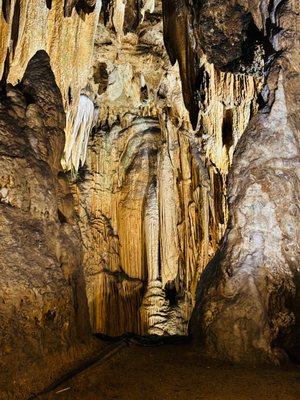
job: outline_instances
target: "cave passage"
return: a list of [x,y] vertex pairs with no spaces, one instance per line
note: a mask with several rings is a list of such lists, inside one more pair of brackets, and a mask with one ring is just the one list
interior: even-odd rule
[[298,11],[296,0],[38,0],[1,0],[0,12],[0,400],[180,400],[300,400],[299,142],[299,99],[300,87]]

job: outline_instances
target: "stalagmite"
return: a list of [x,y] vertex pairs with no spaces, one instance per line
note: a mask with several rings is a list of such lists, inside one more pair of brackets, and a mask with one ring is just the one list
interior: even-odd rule
[[[299,266],[296,261],[299,254],[299,210],[294,205],[298,203],[299,181],[298,165],[299,161],[299,115],[295,113],[296,95],[299,91],[299,56],[295,47],[300,37],[292,21],[298,18],[296,2],[270,2],[269,7],[259,7],[259,1],[255,1],[251,6],[244,2],[245,9],[240,8],[239,13],[245,13],[245,18],[254,20],[258,26],[252,26],[246,37],[237,32],[237,50],[243,54],[243,43],[249,43],[249,39],[260,39],[255,33],[258,28],[266,33],[264,46],[268,53],[265,86],[263,90],[261,110],[251,119],[235,149],[232,168],[228,183],[229,208],[230,216],[229,224],[220,253],[208,266],[200,279],[192,326],[193,334],[205,344],[207,350],[210,354],[236,362],[259,363],[264,362],[279,363],[286,360],[288,355],[299,360],[299,294]],[[234,54],[230,52],[224,55],[215,44],[215,32],[212,33],[205,48],[222,68]],[[233,39],[234,24],[228,23],[220,28],[227,43]],[[251,15],[247,12],[249,8],[256,11]],[[232,63],[229,68],[236,69]]]

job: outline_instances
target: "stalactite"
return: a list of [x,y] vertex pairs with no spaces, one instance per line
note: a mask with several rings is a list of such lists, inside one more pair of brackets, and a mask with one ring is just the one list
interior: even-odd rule
[[0,315],[1,319],[0,398],[24,399],[37,392],[56,375],[65,372],[65,368],[97,347],[90,332],[118,336],[125,332],[160,335],[186,335],[191,331],[196,342],[201,340],[209,354],[236,362],[280,362],[290,357],[300,360],[299,337],[300,329],[299,268],[297,256],[299,252],[298,166],[299,158],[299,60],[297,23],[299,16],[297,0],[198,0],[1,0],[0,5],[0,248]]
[[182,83],[182,91],[185,105],[189,112],[193,128],[196,129],[200,107],[199,100],[199,88],[201,80],[200,57],[200,49],[194,47],[198,43],[194,36],[194,31],[192,25],[193,22],[189,10],[188,6],[185,0],[165,0],[162,2],[163,8],[164,30],[164,42],[172,64],[178,61]]
[[92,129],[95,124],[98,115],[93,103],[86,95],[81,95],[80,97],[76,115],[69,134],[67,134],[65,145],[64,157],[62,162],[66,170],[70,170],[73,169],[76,173],[78,170],[80,165],[83,166],[85,162],[86,156],[89,137]]
[[[99,132],[91,144],[86,166],[91,179],[80,183],[76,191],[80,199],[79,212],[83,237],[86,242],[87,249],[92,245],[94,256],[87,250],[85,263],[88,288],[93,286],[91,301],[93,326],[95,330],[111,334],[121,334],[128,326],[128,319],[134,319],[140,314],[141,326],[135,325],[138,332],[164,334],[187,334],[193,301],[193,296],[198,278],[210,258],[214,255],[225,229],[226,219],[225,161],[218,160],[218,164],[224,169],[223,175],[207,158],[205,152],[201,151],[201,139],[194,138],[188,130],[179,128],[172,122],[170,113],[158,117],[131,117],[123,108],[120,123],[115,119],[108,131]],[[122,316],[122,308],[117,309],[109,303],[95,308],[92,304],[103,304],[101,299],[111,295],[118,296],[118,290],[95,286],[95,281],[105,283],[96,278],[99,268],[109,267],[109,271],[124,271],[129,278],[140,279],[143,290],[139,292],[140,300],[132,305],[130,315]],[[112,312],[119,314],[117,330],[104,323]],[[105,214],[111,228],[105,230],[95,222]],[[169,287],[174,287],[176,302],[169,301]],[[222,150],[222,124],[216,127],[221,141],[219,145]],[[88,217],[83,212],[93,216],[93,224],[90,228],[86,223]],[[255,92],[250,84],[248,108],[251,107],[251,97]],[[99,113],[107,118],[104,110],[108,103],[103,103]],[[214,108],[208,107],[211,113],[210,121],[214,121]],[[213,91],[212,104],[218,104]]]
[[[220,21],[213,9],[204,8],[201,16],[203,28],[207,24],[218,25],[218,29],[202,30],[206,38],[202,43],[209,58],[220,68],[236,72],[237,60],[240,66],[243,58],[247,59],[253,48],[253,40],[263,47],[266,56],[265,73],[266,80],[260,101],[261,109],[250,121],[248,126],[239,120],[235,110],[223,113],[223,142],[228,148],[228,133],[231,142],[237,142],[228,183],[230,221],[221,250],[207,267],[202,275],[198,286],[196,307],[192,321],[192,330],[197,339],[203,341],[209,354],[236,362],[259,363],[279,363],[286,360],[288,354],[299,359],[299,351],[295,337],[299,335],[299,297],[297,297],[299,270],[295,265],[296,256],[299,252],[299,242],[295,240],[297,236],[299,213],[286,205],[296,203],[295,187],[299,186],[299,177],[294,173],[296,159],[299,155],[298,133],[296,126],[299,122],[299,115],[295,112],[296,94],[299,90],[299,63],[295,63],[299,36],[293,21],[298,18],[295,2],[261,2],[255,1],[251,5],[245,1],[228,3],[213,1],[215,10],[222,11],[224,7],[235,7],[232,22],[226,18]],[[260,74],[263,63],[258,62],[254,54],[251,68],[243,68],[244,76],[236,101],[240,101],[249,89],[249,74]],[[223,37],[225,50],[235,36],[237,48],[224,52],[219,42]],[[244,15],[240,22],[248,24],[247,29],[236,30],[238,19]],[[241,126],[244,132],[241,138],[236,138],[235,128]],[[235,75],[234,87],[241,76]],[[243,116],[252,110],[243,109]],[[218,80],[223,75],[218,72]]]
[[[197,282],[205,267],[216,251],[225,230],[227,220],[226,179],[234,148],[250,118],[250,113],[256,111],[256,98],[261,81],[254,77],[236,76],[218,71],[202,57],[200,70],[201,108],[199,115],[199,132],[195,136],[184,103],[180,75],[188,73],[189,61],[182,68],[176,63],[171,66],[164,48],[162,26],[155,18],[162,17],[161,4],[157,2],[153,20],[147,13],[136,30],[126,35],[122,27],[129,9],[113,8],[110,15],[115,27],[100,23],[95,48],[93,75],[89,83],[95,95],[95,102],[99,108],[98,125],[89,144],[85,168],[86,178],[75,183],[73,187],[85,250],[84,261],[91,319],[94,331],[114,335],[121,334],[130,328],[139,333],[150,333],[163,335],[188,333],[188,324],[192,311]],[[116,327],[108,321],[111,314],[116,315]],[[185,53],[181,51],[180,56],[184,61]],[[130,304],[124,308],[125,298]],[[120,276],[125,286],[120,287]]]

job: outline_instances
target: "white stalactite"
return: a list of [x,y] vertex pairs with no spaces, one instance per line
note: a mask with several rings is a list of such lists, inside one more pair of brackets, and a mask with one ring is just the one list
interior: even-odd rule
[[62,163],[65,170],[73,170],[78,171],[79,166],[85,164],[88,142],[90,133],[96,122],[97,112],[92,101],[85,95],[80,95],[79,104],[78,103],[77,113],[71,128],[66,133],[66,140],[63,160]]

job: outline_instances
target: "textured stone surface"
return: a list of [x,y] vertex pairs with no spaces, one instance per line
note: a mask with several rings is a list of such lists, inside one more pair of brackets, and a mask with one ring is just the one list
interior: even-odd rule
[[[215,252],[225,229],[227,219],[226,194],[226,178],[234,147],[256,109],[256,99],[261,80],[252,77],[236,76],[216,71],[202,56],[201,61],[201,87],[202,103],[199,118],[199,134],[194,134],[181,91],[179,64],[172,66],[164,48],[161,3],[157,2],[153,13],[146,13],[135,29],[131,26],[130,33],[122,30],[130,12],[112,9],[106,25],[100,22],[96,36],[93,67],[89,95],[99,112],[98,123],[90,136],[86,165],[80,168],[75,178],[74,191],[84,247],[84,264],[91,321],[94,332],[119,335],[126,331],[157,334],[187,334],[189,319],[193,308],[195,288],[201,272]],[[70,153],[79,154],[75,146]],[[66,152],[70,151],[67,141]]]
[[37,51],[42,50],[46,51],[50,58],[50,63],[58,86],[62,95],[64,109],[67,115],[66,135],[71,130],[81,90],[85,87],[91,63],[95,30],[101,5],[99,0],[95,6],[95,0],[28,0],[24,1],[18,0],[0,0],[0,10],[6,10],[0,14],[0,76],[5,75],[8,83],[17,84],[22,78],[29,61]]
[[[92,346],[90,326],[82,265],[82,248],[79,229],[74,216],[73,201],[67,178],[62,169],[61,162],[65,142],[66,112],[68,117],[79,98],[78,93],[85,82],[89,69],[88,60],[92,53],[94,25],[97,15],[96,11],[84,21],[75,11],[71,19],[63,19],[63,3],[59,1],[0,1],[0,69],[1,73],[0,94],[0,161],[1,165],[0,182],[0,248],[0,344],[0,399],[22,399],[41,389],[78,359],[92,353],[99,344]],[[71,105],[72,96],[78,96]]]
[[296,112],[297,96],[299,92],[299,57],[296,46],[299,41],[299,33],[296,29],[299,9],[296,1],[271,3],[268,8],[262,8],[261,20],[266,23],[265,30],[273,47],[273,55],[269,60],[269,69],[263,96],[265,102],[262,109],[251,121],[237,146],[234,156],[232,170],[229,180],[229,201],[230,221],[221,252],[204,273],[199,285],[195,319],[194,334],[201,333],[210,352],[216,356],[228,358],[235,361],[258,362],[278,362],[286,358],[287,353],[291,358],[299,358],[299,227],[299,117]]

